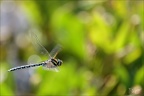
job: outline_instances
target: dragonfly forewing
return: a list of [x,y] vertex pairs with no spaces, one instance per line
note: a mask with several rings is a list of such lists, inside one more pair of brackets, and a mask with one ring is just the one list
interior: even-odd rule
[[30,35],[32,43],[36,50],[42,54],[45,55],[47,55],[50,59],[51,57],[49,53],[41,44],[36,34],[35,33],[30,31]]
[[62,46],[58,44],[59,45],[56,45],[50,53],[50,56],[53,58],[55,58],[60,51],[62,50]]

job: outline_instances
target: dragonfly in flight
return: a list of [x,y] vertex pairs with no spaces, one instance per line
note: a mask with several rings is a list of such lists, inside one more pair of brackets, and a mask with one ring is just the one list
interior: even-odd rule
[[9,69],[8,71],[13,71],[23,69],[30,68],[34,67],[43,66],[43,68],[48,70],[52,70],[56,72],[58,72],[59,71],[58,66],[61,66],[62,62],[63,64],[62,60],[56,58],[57,54],[61,51],[62,47],[60,45],[56,45],[50,53],[41,45],[36,34],[32,32],[30,32],[31,37],[32,41],[32,42],[34,46],[35,47],[43,54],[48,56],[49,59],[45,61],[40,63],[36,63],[27,65],[19,66]]

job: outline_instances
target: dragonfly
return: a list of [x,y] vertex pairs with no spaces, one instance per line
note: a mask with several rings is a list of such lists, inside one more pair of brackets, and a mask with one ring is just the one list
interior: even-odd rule
[[58,67],[62,65],[63,61],[59,59],[56,58],[57,54],[61,51],[62,48],[60,44],[59,46],[59,44],[54,47],[50,53],[41,45],[39,40],[38,39],[37,35],[35,33],[31,32],[30,33],[30,37],[31,35],[32,42],[35,48],[37,48],[43,55],[47,55],[49,59],[47,59],[47,60],[40,63],[36,63],[27,65],[19,66],[9,69],[8,71],[14,71],[22,69],[30,68],[34,67],[43,66],[44,69],[48,70],[52,70],[56,72],[60,72],[59,71]]

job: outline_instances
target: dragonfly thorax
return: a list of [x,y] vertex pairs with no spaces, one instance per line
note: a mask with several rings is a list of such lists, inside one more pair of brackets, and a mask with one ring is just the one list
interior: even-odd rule
[[53,59],[52,57],[51,62],[56,66],[60,66],[62,64],[62,60],[58,59]]

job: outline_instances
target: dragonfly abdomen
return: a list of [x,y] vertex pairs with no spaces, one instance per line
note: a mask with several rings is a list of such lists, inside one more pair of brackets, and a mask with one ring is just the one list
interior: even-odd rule
[[37,64],[33,64],[21,66],[15,67],[8,70],[9,71],[13,71],[23,69],[34,67],[36,67],[41,66],[45,64],[44,62]]

